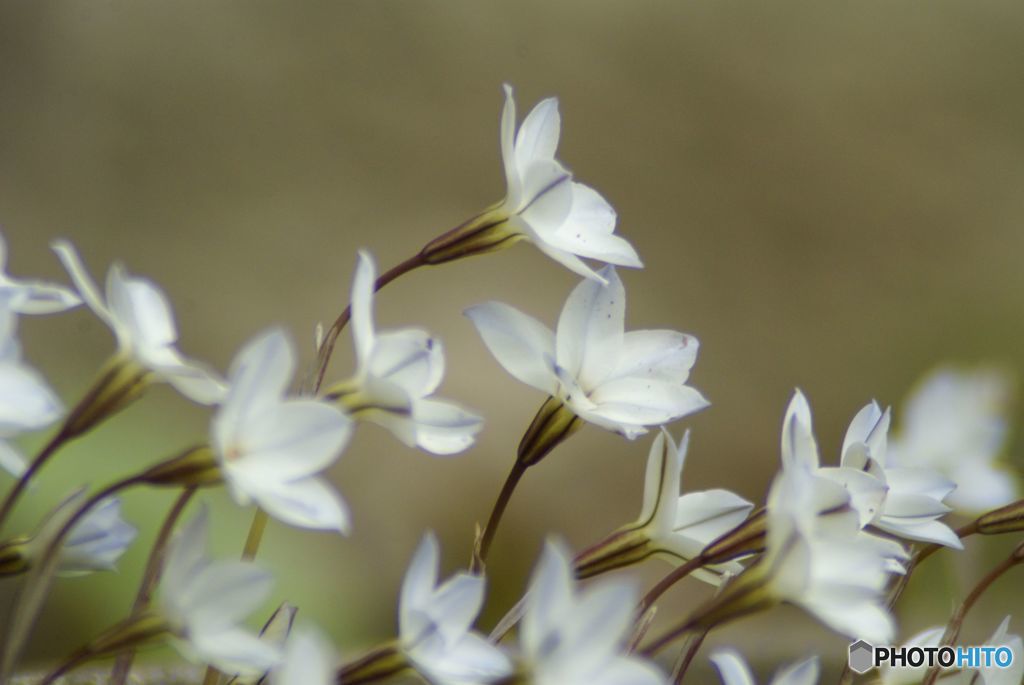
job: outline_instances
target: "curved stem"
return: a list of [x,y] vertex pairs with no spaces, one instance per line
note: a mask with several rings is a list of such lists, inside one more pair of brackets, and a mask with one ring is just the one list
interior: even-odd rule
[[38,685],[50,685],[67,673],[88,660],[91,655],[90,651],[86,648],[81,648],[75,652],[62,662],[59,666],[48,673],[36,684]]
[[691,638],[681,655],[680,659],[674,670],[673,677],[673,685],[680,685],[682,682],[688,669],[700,648],[707,635],[710,630],[704,630]]
[[[1012,554],[986,575],[972,590],[953,615],[944,633],[939,646],[950,646],[958,637],[964,620],[967,614],[984,592],[988,590],[998,578],[1010,569],[1024,561],[1023,545]],[[940,669],[933,667],[926,675],[923,685],[933,685],[938,677]]]
[[67,439],[65,431],[61,430],[48,441],[32,460],[30,464],[5,497],[0,507],[0,531],[12,511],[17,501],[23,493],[32,479],[47,461],[54,455]]
[[643,613],[672,586],[687,576],[694,571],[699,569],[703,566],[705,562],[702,556],[697,556],[674,569],[653,587],[642,599],[638,608],[639,613]]
[[[184,489],[176,500],[164,521],[152,547],[138,592],[131,611],[133,617],[147,607],[162,574],[164,551],[175,526],[186,506],[196,491],[196,487],[189,487]],[[135,654],[135,649],[130,649],[118,655],[110,680],[111,685],[125,685]]]
[[[351,318],[351,305],[347,305],[339,315],[327,332],[320,349],[312,392],[314,395],[318,393],[322,384],[336,344],[337,339]],[[375,283],[374,292],[378,291],[400,276],[426,264],[423,257],[422,253],[417,253],[379,276]]]
[[529,466],[517,460],[513,466],[496,500],[486,525],[478,540],[471,565],[471,572],[476,573],[482,572],[493,540],[504,513],[519,482]]

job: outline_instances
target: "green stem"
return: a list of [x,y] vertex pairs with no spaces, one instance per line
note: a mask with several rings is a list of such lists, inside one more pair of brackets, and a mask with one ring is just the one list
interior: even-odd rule
[[484,568],[487,556],[497,530],[513,494],[519,482],[529,467],[518,459],[514,464],[496,500],[486,525],[478,541],[471,565],[471,572],[480,574]]
[[[188,503],[196,491],[196,487],[189,487],[184,489],[176,500],[164,521],[151,550],[139,589],[130,614],[134,616],[145,610],[149,603],[162,573],[164,551],[176,524]],[[110,680],[110,685],[125,685],[135,654],[135,649],[130,649],[118,655]]]
[[250,561],[256,558],[269,518],[268,514],[261,509],[257,508],[254,515],[245,544],[242,555],[243,561]]

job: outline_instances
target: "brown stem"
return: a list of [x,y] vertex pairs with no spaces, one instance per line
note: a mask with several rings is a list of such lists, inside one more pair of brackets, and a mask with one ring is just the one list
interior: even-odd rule
[[18,500],[32,479],[42,467],[64,443],[67,439],[66,433],[62,430],[55,434],[37,454],[25,471],[5,497],[0,507],[0,531],[3,526]]
[[[972,590],[953,615],[938,646],[951,646],[958,638],[964,620],[967,614],[984,592],[988,590],[998,578],[1010,569],[1024,561],[1024,544],[986,575]],[[922,685],[933,685],[937,679],[940,671],[936,666],[928,671]]]
[[[174,503],[163,523],[151,549],[142,580],[131,611],[131,616],[137,615],[147,607],[162,574],[164,551],[176,524],[182,513],[197,489],[193,486],[184,489]],[[118,655],[110,679],[111,685],[125,685],[135,654],[135,649],[130,649]]]
[[513,466],[496,500],[489,518],[477,544],[473,559],[471,563],[471,573],[482,573],[489,550],[498,527],[511,498],[520,480],[529,466],[517,460]]
[[673,585],[694,571],[699,569],[706,563],[703,557],[699,555],[674,569],[653,587],[642,599],[638,608],[638,613],[642,614]]
[[[321,387],[336,344],[337,339],[351,318],[351,305],[347,305],[339,315],[325,335],[320,351],[312,394],[317,394]],[[379,276],[374,284],[374,292],[378,291],[395,279],[404,274],[426,264],[421,253],[417,253]]]
[[705,630],[692,637],[682,653],[680,660],[674,670],[673,677],[673,685],[680,685],[682,682],[688,669],[700,648],[707,635],[710,630]]

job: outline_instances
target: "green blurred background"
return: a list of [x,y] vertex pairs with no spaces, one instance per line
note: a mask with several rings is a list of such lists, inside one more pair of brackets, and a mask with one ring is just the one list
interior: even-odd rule
[[[610,2],[201,2],[10,2],[0,3],[0,216],[14,274],[65,278],[47,246],[56,236],[73,239],[98,277],[114,259],[162,284],[175,305],[185,352],[225,369],[240,344],[270,324],[287,326],[310,358],[314,323],[332,320],[347,298],[355,250],[367,247],[386,268],[503,195],[498,132],[502,82],[516,86],[521,117],[541,97],[558,95],[564,116],[560,159],[611,201],[647,269],[627,273],[627,327],[671,327],[695,334],[703,345],[692,379],[714,406],[684,423],[695,430],[685,480],[690,489],[726,486],[759,501],[777,465],[780,419],[794,385],[808,392],[826,460],[835,460],[844,425],[868,398],[897,404],[916,378],[939,361],[990,362],[1024,369],[1024,126],[1024,5],[1019,2]],[[388,288],[377,301],[380,326],[423,325],[443,337],[450,366],[441,393],[483,413],[488,425],[472,452],[443,460],[408,450],[374,427],[363,427],[331,474],[354,512],[354,534],[347,539],[271,525],[260,558],[279,574],[276,597],[298,603],[304,617],[328,629],[345,657],[393,633],[396,591],[408,559],[425,528],[440,531],[449,572],[468,560],[475,522],[485,518],[522,432],[543,398],[507,375],[489,356],[461,311],[472,303],[499,298],[552,323],[576,277],[527,245],[411,275]],[[637,515],[648,440],[629,442],[589,426],[523,481],[494,549],[489,625],[520,592],[545,535],[556,531],[578,548]],[[96,485],[203,439],[208,415],[163,388],[63,453],[26,501],[18,521],[28,529],[53,499],[84,480]],[[33,660],[51,660],[126,613],[152,536],[172,494],[129,493],[125,511],[144,530],[118,573],[61,581],[33,641]],[[22,322],[24,348],[69,404],[82,392],[113,345],[108,331],[85,311]],[[711,642],[737,644],[765,668],[820,647],[838,660],[846,643],[798,612],[782,610],[723,629]],[[1008,544],[984,540],[951,564],[935,563],[912,588],[903,634],[945,619],[956,598]],[[251,516],[220,493],[208,493],[218,553],[238,553]],[[981,641],[1009,607],[1024,626],[1024,606],[1009,580],[981,608],[967,635]],[[352,357],[345,335],[331,376],[344,375]],[[679,592],[679,608],[708,594],[695,582]],[[656,564],[639,575],[650,582],[666,569]]]

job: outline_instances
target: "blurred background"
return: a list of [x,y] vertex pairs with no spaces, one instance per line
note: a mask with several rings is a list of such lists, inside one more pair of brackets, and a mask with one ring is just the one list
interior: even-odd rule
[[[1024,367],[1024,94],[1024,5],[1018,2],[843,3],[730,1],[699,3],[585,1],[549,2],[130,2],[0,3],[0,223],[10,246],[10,273],[66,280],[47,243],[69,237],[99,278],[114,259],[162,284],[175,306],[184,352],[225,370],[239,345],[271,324],[288,328],[309,360],[316,321],[331,322],[346,301],[356,249],[367,247],[386,268],[503,196],[498,137],[502,82],[515,85],[521,116],[542,97],[558,95],[564,122],[559,158],[617,207],[620,233],[636,246],[647,268],[626,273],[628,328],[673,328],[697,335],[702,347],[691,381],[714,405],[672,429],[693,428],[686,488],[728,487],[760,502],[778,464],[780,420],[794,386],[809,394],[824,459],[834,463],[848,419],[871,397],[895,406],[922,374],[939,362],[994,363],[1016,372]],[[544,398],[508,376],[488,354],[461,310],[483,300],[503,300],[552,324],[577,277],[524,243],[509,251],[415,272],[384,290],[376,304],[380,327],[424,326],[444,338],[449,368],[441,392],[487,417],[478,445],[464,455],[440,459],[408,450],[376,427],[364,426],[331,474],[354,513],[354,533],[347,538],[271,525],[259,558],[279,576],[275,599],[297,602],[304,618],[326,628],[346,658],[394,633],[396,592],[408,560],[425,528],[440,532],[447,574],[468,562],[475,523],[486,517],[523,431]],[[579,549],[638,514],[648,439],[631,442],[588,426],[524,479],[494,546],[487,627],[518,597],[545,536],[555,532]],[[205,439],[208,414],[162,388],[59,456],[19,511],[19,526],[28,530],[54,499],[83,481],[97,485]],[[127,613],[153,535],[173,494],[137,491],[125,496],[126,515],[143,530],[118,572],[61,581],[36,633],[31,658],[50,662]],[[109,331],[85,310],[21,322],[24,349],[70,405],[113,348]],[[709,642],[738,645],[763,672],[820,648],[838,663],[847,643],[797,611],[780,610],[723,628]],[[902,636],[945,620],[954,602],[1009,546],[1006,540],[984,540],[921,571],[902,614]],[[210,491],[217,554],[238,554],[252,514]],[[980,605],[965,634],[980,643],[1009,609],[1024,627],[1024,606],[1009,579]],[[679,612],[708,595],[708,587],[693,581],[676,591]],[[347,332],[328,378],[342,378],[352,366]],[[668,569],[656,561],[636,575],[650,583]],[[1017,433],[1009,457],[1021,466]]]

